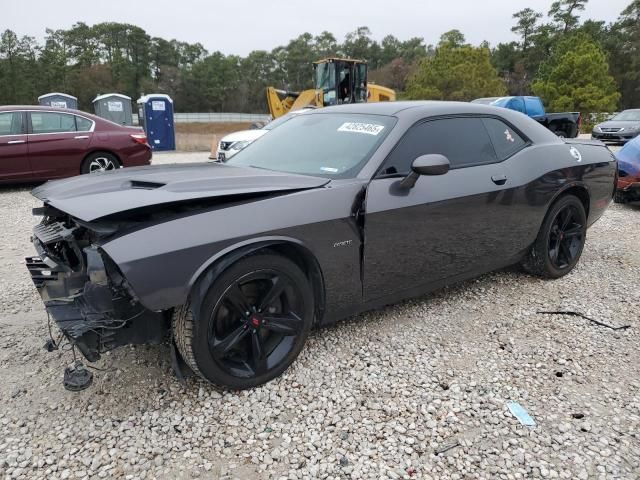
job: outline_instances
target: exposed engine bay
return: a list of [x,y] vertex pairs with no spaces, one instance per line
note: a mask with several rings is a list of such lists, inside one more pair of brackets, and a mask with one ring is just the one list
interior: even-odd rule
[[98,360],[103,353],[126,344],[161,343],[167,335],[169,322],[166,313],[151,312],[140,304],[117,267],[97,244],[100,234],[78,223],[68,216],[49,206],[34,212],[45,215],[41,223],[35,227],[32,241],[39,255],[25,259],[34,283],[44,302],[48,314],[54,319],[64,336],[90,361]]

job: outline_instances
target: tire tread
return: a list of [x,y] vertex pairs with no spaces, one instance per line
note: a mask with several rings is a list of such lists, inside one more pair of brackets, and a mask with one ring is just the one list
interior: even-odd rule
[[190,307],[190,303],[188,302],[183,305],[175,309],[172,317],[173,335],[177,349],[183,359],[192,370],[201,377],[204,378],[197,365],[192,347],[194,331],[194,323],[193,314]]

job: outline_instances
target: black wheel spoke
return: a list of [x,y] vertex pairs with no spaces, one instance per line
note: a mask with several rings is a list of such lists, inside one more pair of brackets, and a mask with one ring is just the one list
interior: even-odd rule
[[272,285],[262,299],[258,307],[258,310],[263,311],[267,309],[276,299],[280,297],[285,287],[285,283],[280,276],[275,276],[272,280]]
[[570,264],[572,259],[572,254],[569,247],[568,242],[564,241],[560,243],[560,250],[563,256],[566,263],[566,264]]
[[568,205],[557,213],[550,229],[549,235],[548,252],[549,258],[554,267],[561,270],[571,268],[581,249],[581,246],[584,240],[584,217],[578,209],[572,205]]
[[263,328],[286,335],[297,335],[302,328],[303,324],[302,319],[292,312],[288,314],[270,314],[263,317],[265,322]]
[[304,285],[298,285],[288,273],[275,268],[264,267],[236,276],[234,280],[229,280],[223,294],[217,301],[212,312],[209,327],[209,351],[212,359],[226,374],[239,378],[248,379],[267,376],[270,371],[288,361],[292,349],[296,347],[310,320],[296,312],[305,312]]
[[562,231],[566,230],[571,221],[573,217],[571,210],[567,209],[564,213],[564,217],[561,221],[560,230]]
[[583,229],[582,225],[573,224],[575,225],[567,229],[564,233],[564,237],[567,238],[575,237],[582,234]]
[[242,318],[246,318],[251,311],[250,304],[240,287],[236,282],[228,289],[225,299],[230,306],[239,313]]
[[265,372],[267,368],[267,358],[262,341],[258,332],[254,332],[252,335],[252,345],[253,367],[255,375],[259,375]]
[[242,339],[246,336],[249,330],[247,329],[245,325],[241,325],[230,333],[222,340],[216,343],[214,342],[212,346],[212,350],[214,355],[218,358],[222,358],[226,356],[233,348],[237,346]]

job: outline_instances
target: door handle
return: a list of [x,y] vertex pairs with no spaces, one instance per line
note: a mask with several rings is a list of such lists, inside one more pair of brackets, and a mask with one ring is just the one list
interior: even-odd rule
[[11,140],[13,141],[8,141],[7,144],[22,144],[27,142],[24,140]]
[[503,174],[501,175],[495,175],[491,177],[492,181],[497,185],[503,185],[505,184],[507,180],[507,176]]
[[87,139],[90,137],[87,135],[77,135],[79,136],[75,136],[74,139]]

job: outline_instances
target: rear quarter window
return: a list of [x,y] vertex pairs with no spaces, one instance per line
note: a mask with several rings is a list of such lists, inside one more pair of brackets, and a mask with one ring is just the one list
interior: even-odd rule
[[527,141],[511,127],[505,123],[495,118],[483,118],[483,122],[491,140],[497,156],[500,162],[510,157],[527,146]]
[[76,116],[76,121],[77,131],[83,132],[86,131],[90,131],[92,126],[93,122],[83,117]]

